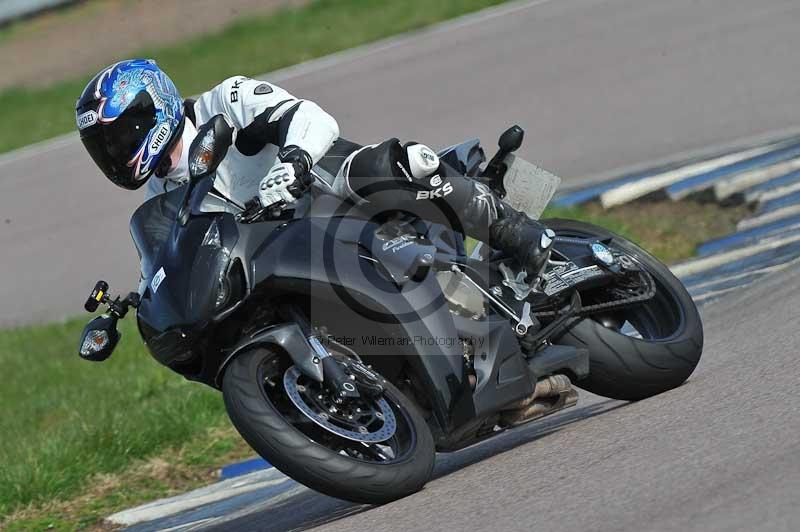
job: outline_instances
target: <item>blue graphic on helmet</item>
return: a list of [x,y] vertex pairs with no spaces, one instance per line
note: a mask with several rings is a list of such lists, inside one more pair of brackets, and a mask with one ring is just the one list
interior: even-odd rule
[[162,152],[179,128],[183,117],[183,100],[171,79],[151,60],[138,59],[120,62],[109,68],[98,77],[95,93],[101,101],[98,111],[99,122],[107,124],[118,118],[139,93],[146,92],[152,98],[156,112],[156,121],[142,143],[131,155],[128,164],[133,170],[134,179],[145,179],[150,175],[157,165]]

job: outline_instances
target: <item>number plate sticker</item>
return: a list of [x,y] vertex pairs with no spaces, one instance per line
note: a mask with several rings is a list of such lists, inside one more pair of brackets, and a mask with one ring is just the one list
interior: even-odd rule
[[524,212],[534,219],[538,220],[555,193],[561,181],[559,177],[513,154],[506,157],[508,169],[504,178],[504,186],[507,192],[505,200],[515,209]]
[[162,266],[156,273],[153,277],[151,283],[151,289],[154,294],[157,293],[159,287],[166,277],[166,274]]

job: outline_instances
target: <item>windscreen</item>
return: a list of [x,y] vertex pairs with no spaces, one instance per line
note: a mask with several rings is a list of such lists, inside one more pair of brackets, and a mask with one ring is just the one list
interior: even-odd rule
[[178,209],[185,192],[185,187],[180,187],[169,192],[151,198],[138,208],[133,215],[130,222],[130,232],[140,258],[142,277],[147,278],[151,275],[154,263],[163,244],[169,236],[172,227],[176,222]]

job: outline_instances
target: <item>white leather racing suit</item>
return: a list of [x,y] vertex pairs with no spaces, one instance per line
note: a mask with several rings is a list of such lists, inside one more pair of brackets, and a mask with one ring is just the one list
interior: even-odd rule
[[[446,223],[461,232],[516,255],[529,272],[539,272],[549,256],[550,237],[542,238],[545,229],[541,224],[514,210],[491,192],[487,186],[457,173],[443,164],[430,148],[413,142],[402,147],[397,139],[362,147],[340,138],[336,120],[313,102],[298,99],[275,85],[241,76],[228,79],[202,95],[193,104],[187,101],[181,161],[165,178],[151,177],[147,187],[147,198],[171,190],[188,180],[188,150],[196,135],[196,127],[222,113],[235,129],[235,141],[217,170],[214,187],[220,194],[242,207],[258,196],[262,180],[275,165],[285,163],[286,152],[301,156],[306,170],[312,168],[318,185],[340,197],[384,211],[405,210],[417,213],[421,218]],[[327,153],[326,163],[316,166]]]
[[330,148],[340,134],[336,120],[313,102],[298,99],[276,85],[242,76],[227,79],[201,96],[188,110],[183,135],[182,160],[177,169],[164,178],[152,177],[147,184],[146,198],[171,190],[188,180],[188,149],[196,134],[196,127],[205,123],[217,114],[224,114],[236,131],[235,143],[218,169],[214,187],[221,194],[241,206],[256,196],[260,181],[278,161],[278,150],[285,146],[296,146],[308,153],[315,164]]

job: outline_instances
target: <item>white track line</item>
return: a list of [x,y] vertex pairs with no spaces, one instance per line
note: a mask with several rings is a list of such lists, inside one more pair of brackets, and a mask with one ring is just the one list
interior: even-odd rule
[[67,133],[60,136],[29,145],[7,153],[0,155],[0,167],[7,165],[13,164],[19,161],[32,158],[40,155],[44,153],[55,151],[72,143],[78,143],[78,133]]
[[497,18],[509,15],[549,3],[555,0],[527,0],[523,1],[510,2],[462,16],[430,26],[400,34],[314,59],[262,75],[256,78],[270,81],[279,82],[354,61],[404,45],[412,43],[422,36],[431,35],[436,35],[466,28]]
[[161,532],[179,532],[177,531],[185,532],[194,528],[198,527],[202,525],[208,525],[217,520],[215,517],[211,517],[192,522],[179,525],[172,527],[158,530]]
[[171,516],[181,512],[250,492],[269,487],[292,482],[289,478],[279,474],[274,468],[270,468],[220,482],[177,496],[160,500],[116,513],[105,519],[111,523],[126,526]]

